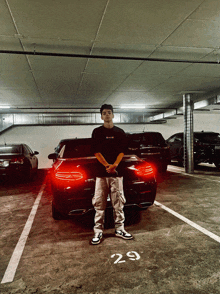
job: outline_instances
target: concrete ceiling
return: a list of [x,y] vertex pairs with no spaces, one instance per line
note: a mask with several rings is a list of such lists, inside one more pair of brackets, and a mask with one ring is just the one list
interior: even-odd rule
[[[121,105],[142,105],[146,107],[144,111],[148,116],[156,115],[182,106],[182,99],[183,93],[194,93],[192,98],[195,102],[220,94],[220,15],[220,0],[61,0],[40,0],[36,1],[26,0],[0,0],[0,105],[11,106],[10,110],[0,110],[2,112],[28,111],[35,110],[46,111],[50,110],[65,111],[97,111],[102,103],[111,103],[116,109],[120,109]],[[88,56],[99,56],[131,57],[129,59],[89,58]],[[30,52],[37,54],[15,54],[11,51]],[[62,56],[62,54],[79,54],[80,57]],[[55,54],[51,56],[37,55],[42,52]]]

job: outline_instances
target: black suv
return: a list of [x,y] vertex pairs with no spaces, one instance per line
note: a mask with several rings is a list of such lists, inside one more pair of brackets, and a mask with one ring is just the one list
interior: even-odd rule
[[128,144],[128,148],[127,153],[130,154],[134,154],[138,156],[140,158],[150,163],[156,167],[159,172],[165,172],[167,169],[167,165],[170,164],[170,152],[169,147],[166,142],[161,133],[157,132],[143,132],[141,133],[127,133]]
[[[196,165],[200,163],[208,163],[212,164],[213,163],[215,164],[217,168],[220,168],[220,134],[216,132],[207,132],[201,131],[203,132],[194,132],[194,164]],[[177,133],[169,137],[166,141],[170,148],[170,150],[171,160],[175,160],[177,161],[181,164],[183,164],[184,159],[183,158],[183,144],[184,146],[183,137],[183,133]]]

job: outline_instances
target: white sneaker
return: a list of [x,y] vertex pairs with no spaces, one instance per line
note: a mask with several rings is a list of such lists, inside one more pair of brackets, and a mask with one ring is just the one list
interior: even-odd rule
[[115,232],[115,236],[120,237],[127,240],[133,239],[133,236],[129,233],[124,230],[116,230]]
[[92,238],[91,243],[92,245],[96,245],[100,243],[102,238],[102,233],[101,232],[99,233],[95,233],[94,237]]

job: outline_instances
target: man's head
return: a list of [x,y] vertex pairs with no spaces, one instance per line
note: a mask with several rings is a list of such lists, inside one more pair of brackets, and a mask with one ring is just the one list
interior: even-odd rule
[[113,109],[112,105],[108,104],[105,104],[101,106],[100,110],[101,116],[104,109],[110,109],[112,112],[113,114]]
[[110,122],[112,125],[112,119],[114,118],[113,109],[112,105],[107,104],[103,104],[105,105],[102,105],[100,109],[101,117],[104,122],[105,123],[109,124]]

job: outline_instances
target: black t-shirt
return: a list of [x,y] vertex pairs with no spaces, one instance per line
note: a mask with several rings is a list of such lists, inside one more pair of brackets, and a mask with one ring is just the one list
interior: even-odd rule
[[[92,151],[94,154],[97,153],[101,153],[106,160],[109,164],[113,164],[116,160],[118,155],[125,152],[126,144],[126,137],[125,133],[121,128],[114,126],[115,127],[109,129],[102,126],[100,127],[96,128],[93,131],[92,136],[93,142],[92,147]],[[100,163],[100,176],[105,177],[113,176],[112,174],[108,174],[106,171],[104,166]]]

